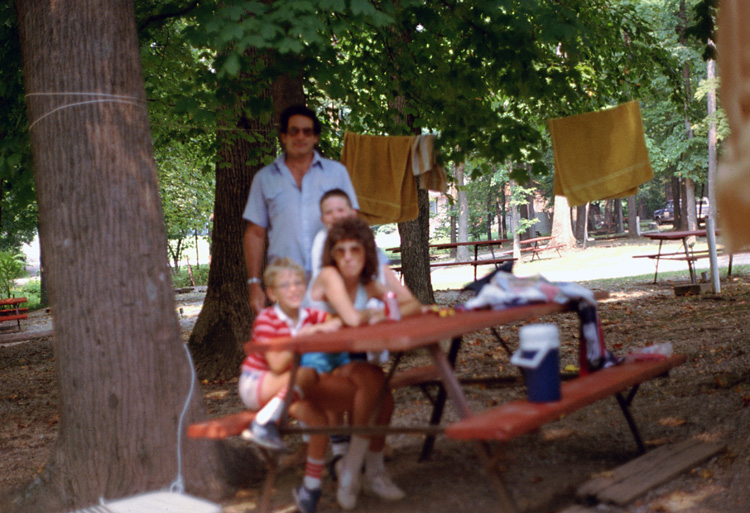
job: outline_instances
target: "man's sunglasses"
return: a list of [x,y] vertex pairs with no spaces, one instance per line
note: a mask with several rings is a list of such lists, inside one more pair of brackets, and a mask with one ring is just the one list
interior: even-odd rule
[[314,129],[310,127],[306,127],[301,129],[297,127],[292,127],[288,129],[288,134],[291,136],[295,136],[299,134],[300,132],[304,134],[304,136],[309,137],[313,135],[314,133]]

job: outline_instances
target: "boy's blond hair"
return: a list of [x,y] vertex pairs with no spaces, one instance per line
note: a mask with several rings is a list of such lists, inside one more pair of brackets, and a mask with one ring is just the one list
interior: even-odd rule
[[267,266],[263,275],[264,283],[267,288],[275,288],[277,275],[283,270],[289,270],[298,274],[304,283],[305,279],[305,273],[303,268],[296,262],[290,258],[286,257],[282,257],[276,259]]

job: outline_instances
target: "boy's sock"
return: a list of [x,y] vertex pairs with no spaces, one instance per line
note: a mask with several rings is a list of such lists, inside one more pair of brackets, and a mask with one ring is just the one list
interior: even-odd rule
[[348,435],[332,435],[329,437],[331,444],[331,450],[334,457],[339,456],[343,457],[346,453],[348,449],[350,438]]
[[308,490],[312,490],[319,489],[321,486],[323,469],[324,467],[324,460],[320,459],[321,460],[308,457],[306,462],[305,473],[303,484]]
[[[277,423],[279,420],[283,411],[284,401],[287,391],[287,387],[284,387],[264,406],[259,410],[255,418],[255,422],[262,424],[266,424],[269,422]],[[292,402],[302,399],[303,395],[300,389],[295,386],[293,390]]]

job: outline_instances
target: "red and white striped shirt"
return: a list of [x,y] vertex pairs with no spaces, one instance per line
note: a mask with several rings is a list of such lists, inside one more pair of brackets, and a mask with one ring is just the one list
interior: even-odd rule
[[[295,336],[304,326],[317,324],[325,321],[327,317],[327,312],[313,308],[301,308],[299,318],[296,324],[277,306],[271,306],[262,310],[255,319],[251,336],[251,340],[255,342],[261,342],[286,337]],[[252,371],[254,370],[269,371],[270,367],[263,353],[255,352],[247,356],[242,364],[242,370]]]

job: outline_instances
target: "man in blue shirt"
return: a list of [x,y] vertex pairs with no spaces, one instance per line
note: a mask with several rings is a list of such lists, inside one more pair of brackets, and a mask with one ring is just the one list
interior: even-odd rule
[[321,126],[315,112],[303,106],[292,106],[282,113],[280,123],[280,140],[285,151],[274,162],[260,170],[254,178],[243,217],[247,222],[243,240],[244,252],[250,290],[250,305],[256,313],[265,307],[266,300],[260,280],[266,232],[269,240],[268,261],[281,257],[290,257],[304,267],[309,280],[311,269],[310,256],[314,237],[323,226],[320,217],[319,200],[326,191],[337,188],[344,190],[352,200],[353,208],[358,209],[355,192],[346,169],[341,163],[323,158],[314,148],[320,138]]

